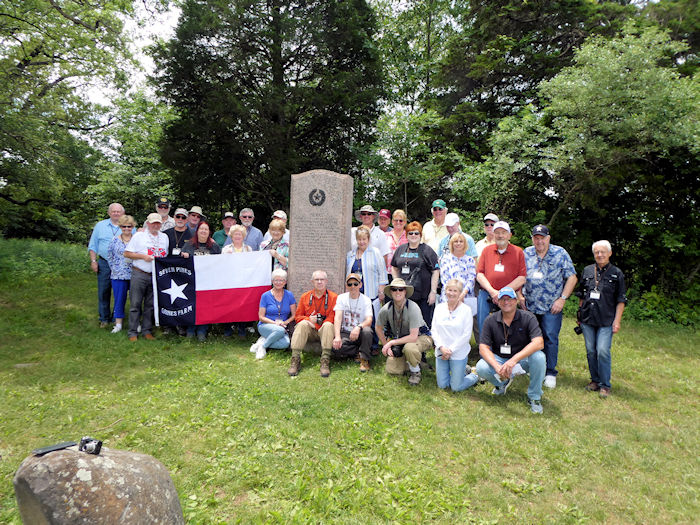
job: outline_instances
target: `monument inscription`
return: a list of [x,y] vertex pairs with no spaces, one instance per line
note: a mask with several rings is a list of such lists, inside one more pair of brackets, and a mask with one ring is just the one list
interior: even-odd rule
[[311,288],[311,276],[314,270],[322,269],[328,273],[328,289],[341,294],[344,290],[345,266],[347,249],[349,242],[353,205],[353,180],[350,176],[326,170],[312,170],[304,173],[292,175],[291,180],[290,219],[290,247],[288,287],[298,300],[301,294]]

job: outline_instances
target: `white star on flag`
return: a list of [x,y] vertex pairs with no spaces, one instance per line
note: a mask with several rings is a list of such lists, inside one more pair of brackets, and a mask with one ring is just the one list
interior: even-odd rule
[[171,305],[173,304],[176,299],[181,298],[187,300],[187,296],[183,293],[184,287],[186,289],[187,283],[180,285],[176,284],[172,278],[171,281],[171,288],[162,290],[163,293],[170,295]]

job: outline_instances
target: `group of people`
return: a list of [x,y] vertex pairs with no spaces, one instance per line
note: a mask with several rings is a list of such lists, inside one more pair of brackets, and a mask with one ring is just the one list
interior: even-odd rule
[[[533,413],[542,413],[542,387],[556,388],[558,350],[564,303],[575,292],[579,299],[578,323],[584,336],[591,382],[585,387],[604,398],[610,396],[611,336],[618,331],[627,299],[623,272],[609,262],[613,251],[609,241],[597,241],[592,247],[595,263],[585,267],[579,280],[567,250],[552,243],[548,226],[539,223],[531,231],[532,245],[524,249],[510,243],[510,225],[491,212],[484,217],[484,237],[477,242],[461,230],[459,216],[449,212],[443,199],[436,199],[431,206],[432,219],[426,223],[409,222],[404,210],[377,210],[367,204],[354,213],[360,225],[351,230],[352,247],[347,254],[345,292],[339,295],[327,288],[328,276],[322,268],[312,274],[312,288],[297,300],[286,288],[289,247],[286,212],[279,210],[274,213],[266,235],[252,225],[254,214],[248,207],[239,212],[240,226],[229,211],[222,220],[223,229],[212,234],[200,207],[176,210],[173,219],[169,218],[170,202],[164,197],[156,202],[157,213],[150,214],[139,232],[134,221],[117,202],[109,206],[109,218],[95,225],[89,248],[93,270],[97,273],[100,322],[105,327],[114,318],[113,332],[121,331],[127,290],[131,295],[128,335],[135,342],[139,328],[145,338],[154,339],[152,331],[153,300],[149,274],[151,258],[168,255],[193,256],[270,249],[272,289],[261,295],[257,327],[260,337],[250,348],[261,359],[269,349],[291,347],[290,377],[300,374],[303,352],[314,340],[321,344],[320,374],[329,377],[331,358],[354,358],[363,372],[370,370],[370,361],[381,352],[386,358],[387,373],[408,375],[408,384],[418,386],[428,353],[433,349],[438,387],[460,391],[474,386],[481,379],[493,383],[493,395],[504,395],[515,377],[529,373],[528,402]],[[472,333],[478,344],[480,359],[473,371],[468,364]],[[187,327],[187,332],[204,340],[207,328]],[[110,287],[115,291],[115,310],[110,312]]]

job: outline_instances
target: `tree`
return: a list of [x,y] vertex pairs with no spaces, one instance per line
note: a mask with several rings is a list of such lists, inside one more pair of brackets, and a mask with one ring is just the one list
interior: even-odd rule
[[380,57],[373,39],[375,24],[373,13],[363,0],[341,1],[265,1],[187,0],[173,41],[159,51],[157,59],[162,71],[158,79],[162,94],[176,109],[176,117],[167,127],[162,150],[163,162],[172,169],[181,197],[214,208],[225,202],[232,207],[257,204],[273,209],[287,203],[290,174],[321,167],[355,175],[359,170],[358,151],[371,141],[374,122],[379,114],[378,101],[383,92]]
[[569,238],[581,260],[590,259],[589,242],[606,236],[617,246],[616,255],[627,268],[633,283],[641,290],[650,290],[654,285],[667,292],[678,293],[682,288],[697,284],[700,228],[699,204],[700,192],[700,82],[677,72],[673,58],[686,50],[686,44],[672,41],[667,34],[653,27],[640,30],[629,24],[622,37],[609,40],[593,37],[576,53],[574,64],[540,86],[539,91],[542,107],[529,106],[517,116],[503,119],[493,138],[494,164],[500,177],[509,180],[524,215],[538,209],[546,209],[549,222]]

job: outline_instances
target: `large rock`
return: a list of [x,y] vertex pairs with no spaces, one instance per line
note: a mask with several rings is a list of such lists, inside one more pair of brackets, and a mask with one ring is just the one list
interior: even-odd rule
[[100,455],[93,455],[78,451],[76,446],[39,456],[30,456],[22,462],[13,480],[20,514],[23,521],[26,525],[60,524],[185,524],[175,486],[167,470],[159,461],[148,455],[106,448],[102,448]]

